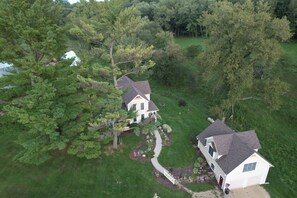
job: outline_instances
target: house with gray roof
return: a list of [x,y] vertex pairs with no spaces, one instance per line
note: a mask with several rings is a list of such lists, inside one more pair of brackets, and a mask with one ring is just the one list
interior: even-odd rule
[[137,115],[134,119],[130,120],[130,123],[134,123],[132,122],[138,123],[142,120],[147,118],[151,118],[155,120],[157,119],[157,113],[159,110],[153,101],[150,99],[151,89],[148,81],[137,81],[135,82],[128,77],[127,76],[123,76],[117,80],[118,88],[124,91],[124,93],[122,97],[123,101],[123,106],[128,110],[134,109],[136,111]]
[[255,131],[253,130],[241,132],[236,132],[229,127],[221,120],[217,120],[212,123],[197,136],[198,143],[198,147],[207,160],[207,162],[213,171],[216,179],[219,185],[223,190],[226,188],[230,189],[243,188],[254,185],[265,184],[269,169],[274,166],[258,153],[258,151],[261,147],[259,140]]

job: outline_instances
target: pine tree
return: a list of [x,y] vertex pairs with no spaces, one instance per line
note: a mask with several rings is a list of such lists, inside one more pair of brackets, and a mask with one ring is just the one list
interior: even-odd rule
[[[4,2],[0,1],[0,13],[5,15],[0,21],[0,26],[2,30],[0,34],[0,42],[6,46],[0,56],[2,60],[13,64],[9,75],[0,78],[1,92],[0,96],[1,104],[0,104],[2,119],[18,126],[19,130],[15,131],[17,142],[23,148],[16,157],[20,162],[39,164],[51,158],[53,151],[64,149],[70,154],[89,159],[99,157],[101,153],[102,144],[107,142],[111,139],[106,134],[111,131],[108,125],[95,131],[91,125],[103,116],[107,117],[114,111],[107,108],[107,104],[115,105],[116,101],[120,101],[120,93],[111,85],[100,78],[96,81],[87,79],[94,71],[83,63],[79,66],[70,67],[71,60],[63,60],[58,58],[57,62],[47,63],[54,57],[61,57],[65,50],[65,30],[61,25],[61,11],[59,5],[55,4],[50,0],[41,0],[29,1],[23,0],[21,1],[8,1],[4,7]],[[15,10],[20,10],[19,14],[15,14]],[[100,74],[105,71],[95,71]],[[121,102],[116,103],[119,107]]]

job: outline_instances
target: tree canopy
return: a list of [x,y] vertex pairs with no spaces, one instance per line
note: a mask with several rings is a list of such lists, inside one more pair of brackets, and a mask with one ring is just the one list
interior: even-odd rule
[[[121,110],[121,92],[115,89],[106,79],[107,75],[104,71],[82,62],[79,66],[71,66],[71,60],[60,59],[66,50],[65,27],[62,26],[61,10],[59,4],[54,4],[49,0],[38,0],[34,1],[11,1],[0,7],[0,13],[5,13],[5,21],[1,19],[0,27],[4,30],[0,35],[0,39],[7,47],[1,54],[1,59],[13,64],[9,70],[10,74],[0,78],[1,96],[0,95],[2,116],[13,125],[19,125],[22,130],[16,131],[17,142],[23,149],[15,158],[26,163],[39,164],[51,158],[54,151],[64,149],[70,154],[90,159],[99,157],[101,153],[101,145],[109,142],[112,138],[112,128],[109,122],[125,121],[126,117]],[[19,16],[14,14],[13,10],[21,10]],[[121,129],[122,125],[118,124],[117,129]],[[12,31],[17,25],[16,31]],[[32,17],[36,15],[40,17]]]
[[289,23],[286,18],[279,19],[272,16],[269,12],[269,6],[261,0],[255,4],[252,1],[248,0],[242,4],[238,3],[234,4],[225,1],[216,3],[212,5],[209,12],[204,14],[201,20],[203,24],[209,31],[209,37],[206,50],[201,54],[201,63],[204,67],[204,78],[210,82],[213,86],[217,96],[222,99],[220,106],[223,111],[231,109],[231,115],[234,115],[234,106],[238,101],[253,98],[264,98],[272,109],[278,109],[280,104],[279,97],[288,90],[288,86],[283,82],[273,76],[273,69],[281,54],[281,48],[279,42],[287,40],[291,37]]

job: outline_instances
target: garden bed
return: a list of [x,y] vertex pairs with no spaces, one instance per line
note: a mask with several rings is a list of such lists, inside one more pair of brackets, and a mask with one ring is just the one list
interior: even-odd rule
[[[178,182],[185,185],[188,184],[209,184],[214,185],[216,184],[215,180],[214,175],[211,169],[208,165],[204,157],[200,151],[198,153],[198,157],[194,164],[188,167],[181,168],[165,167]],[[160,173],[156,170],[154,170],[154,175],[159,183],[171,189],[178,190],[178,187],[170,182],[164,175]]]
[[133,148],[129,155],[131,160],[136,160],[144,162],[148,162],[154,155],[155,141],[154,137],[155,138],[153,133],[150,133],[145,135],[143,134],[140,135],[142,140],[142,141]]

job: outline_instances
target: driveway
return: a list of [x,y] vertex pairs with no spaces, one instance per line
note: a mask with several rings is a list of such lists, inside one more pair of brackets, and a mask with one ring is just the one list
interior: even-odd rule
[[259,186],[251,186],[246,188],[234,190],[230,191],[229,195],[225,195],[225,198],[270,198],[270,196],[266,190],[263,187]]
[[223,195],[222,191],[217,189],[203,192],[195,193],[193,194],[192,198],[270,198],[270,196],[266,190],[263,187],[259,186],[251,186],[253,187],[249,187],[242,189],[233,190],[227,195]]

